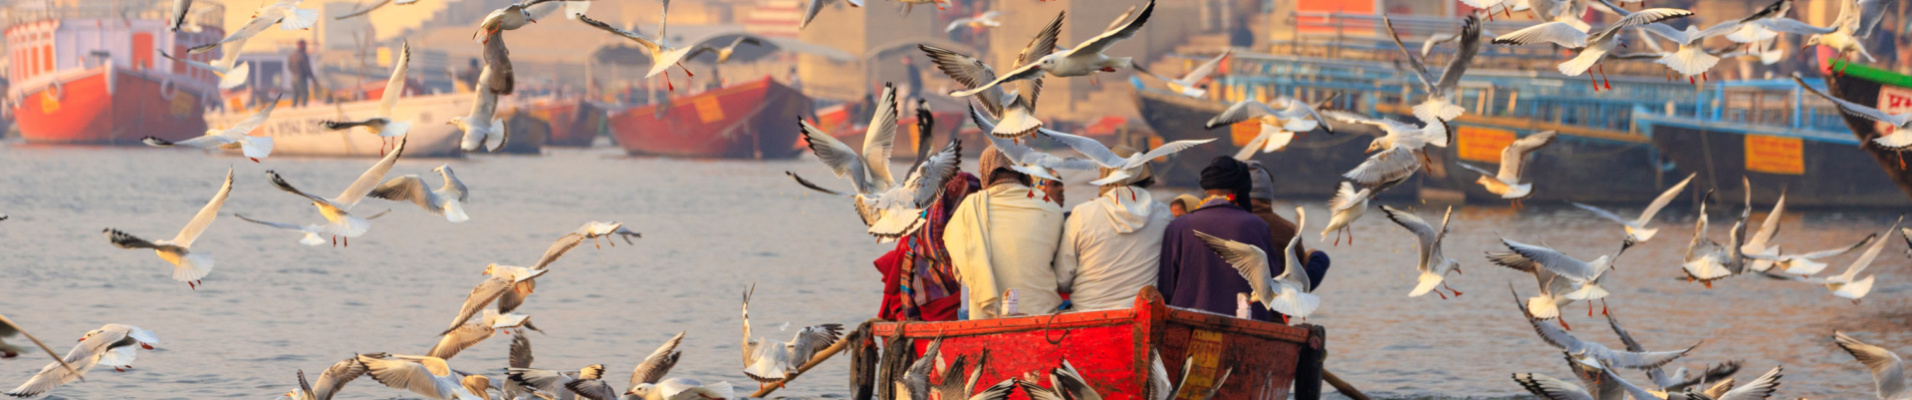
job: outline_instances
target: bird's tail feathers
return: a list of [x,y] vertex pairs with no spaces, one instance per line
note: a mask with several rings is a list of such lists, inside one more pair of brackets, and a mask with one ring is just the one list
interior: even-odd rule
[[221,76],[218,85],[219,89],[232,89],[242,85],[249,79],[250,71],[250,63],[240,63],[235,67],[233,67]]
[[463,209],[461,202],[455,199],[447,199],[442,206],[443,211],[445,216],[449,222],[463,222],[470,219]]
[[175,267],[173,278],[177,281],[192,281],[201,279],[210,273],[214,266],[214,262],[210,254],[194,252],[189,252],[182,257]]
[[1430,272],[1422,272],[1418,278],[1418,282],[1415,288],[1410,292],[1409,297],[1418,297],[1426,294],[1444,282],[1444,276]]
[[263,137],[247,136],[240,139],[241,152],[247,157],[256,158],[261,158],[268,157],[272,150],[274,145],[273,137]]
[[406,135],[413,126],[413,122],[409,121],[389,121],[379,135],[383,137],[398,137]]

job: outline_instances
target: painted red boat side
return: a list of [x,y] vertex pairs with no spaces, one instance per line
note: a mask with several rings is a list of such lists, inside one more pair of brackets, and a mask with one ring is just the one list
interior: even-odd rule
[[610,116],[611,132],[629,154],[705,158],[791,158],[799,152],[787,144],[796,140],[800,130],[794,120],[799,116],[808,114],[812,108],[811,100],[791,88],[765,78],[689,96],[671,99],[666,103],[628,109]]
[[[1179,376],[1188,357],[1195,358],[1188,384],[1206,388],[1225,371],[1230,375],[1216,399],[1251,400],[1287,398],[1301,348],[1309,340],[1307,329],[1167,307],[1153,288],[1145,288],[1133,309],[1085,312],[972,321],[893,323],[875,324],[872,334],[886,338],[902,328],[904,336],[914,339],[915,353],[920,356],[932,339],[943,337],[942,356],[946,361],[965,354],[973,360],[983,350],[989,351],[987,366],[976,390],[1030,372],[1045,374],[1066,358],[1106,400],[1139,400],[1145,398],[1150,348],[1160,352],[1172,380]],[[1016,400],[1028,399],[1020,389],[1010,397]],[[1199,394],[1187,393],[1182,400],[1199,400]],[[1051,385],[1045,377],[1037,382],[1046,387]]]
[[[201,136],[207,128],[204,118],[204,103],[199,95],[163,84],[138,74],[121,71],[109,74],[103,68],[99,73],[78,78],[65,83],[24,94],[14,110],[21,136],[27,141],[37,143],[108,144],[138,144],[142,137],[152,136],[175,141]],[[106,80],[110,78],[116,81],[110,94]]]

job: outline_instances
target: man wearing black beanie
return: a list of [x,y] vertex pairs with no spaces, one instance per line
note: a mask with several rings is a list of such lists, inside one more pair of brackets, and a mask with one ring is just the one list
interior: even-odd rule
[[[1260,218],[1247,211],[1252,183],[1251,169],[1242,162],[1228,156],[1218,156],[1202,170],[1200,183],[1207,195],[1196,209],[1170,223],[1164,235],[1157,287],[1169,305],[1202,310],[1225,315],[1236,315],[1236,294],[1253,292],[1252,288],[1235,268],[1212,251],[1194,235],[1195,231],[1259,247],[1267,254],[1280,254],[1273,249],[1270,226]],[[1275,321],[1274,314],[1258,302],[1251,305],[1251,318],[1264,321]],[[1282,272],[1282,266],[1270,265],[1272,277]]]

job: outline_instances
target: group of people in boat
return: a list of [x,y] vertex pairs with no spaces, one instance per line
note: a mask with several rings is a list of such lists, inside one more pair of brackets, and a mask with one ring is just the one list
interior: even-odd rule
[[[1140,289],[1155,285],[1171,306],[1236,316],[1238,294],[1253,291],[1237,269],[1205,246],[1195,231],[1261,247],[1269,256],[1271,277],[1287,268],[1278,252],[1298,232],[1294,223],[1274,213],[1272,175],[1258,163],[1218,156],[1200,172],[1201,198],[1185,194],[1166,203],[1157,201],[1148,189],[1157,181],[1148,166],[1125,179],[1100,186],[1098,197],[1065,210],[1061,183],[1032,177],[1012,169],[1012,161],[993,146],[982,151],[977,174],[962,172],[948,182],[940,197],[927,211],[927,225],[898,241],[895,248],[874,261],[886,288],[878,317],[889,320],[947,321],[1131,308]],[[1295,255],[1317,286],[1332,263],[1327,253],[1297,246]],[[1280,317],[1258,303],[1249,305],[1252,319],[1275,322]],[[1118,146],[1116,154],[1126,157],[1136,153],[1133,149]],[[1100,172],[1105,178],[1117,171],[1105,168]]]

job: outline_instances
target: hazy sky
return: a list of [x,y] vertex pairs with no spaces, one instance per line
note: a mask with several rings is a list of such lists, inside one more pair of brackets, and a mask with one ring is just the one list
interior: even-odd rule
[[[445,8],[445,3],[454,0],[422,0],[414,4],[404,6],[388,5],[372,13],[370,17],[375,25],[381,38],[388,37],[406,28],[413,27],[436,11]],[[253,11],[274,0],[223,0],[226,7],[226,18],[225,25],[228,30],[235,29],[244,24],[252,17]],[[261,34],[246,46],[247,50],[264,51],[274,48],[278,42],[312,37],[312,31],[283,31],[275,27]],[[324,11],[326,4],[370,4],[379,0],[305,0],[300,7]],[[333,16],[321,11],[321,20],[328,20]]]

